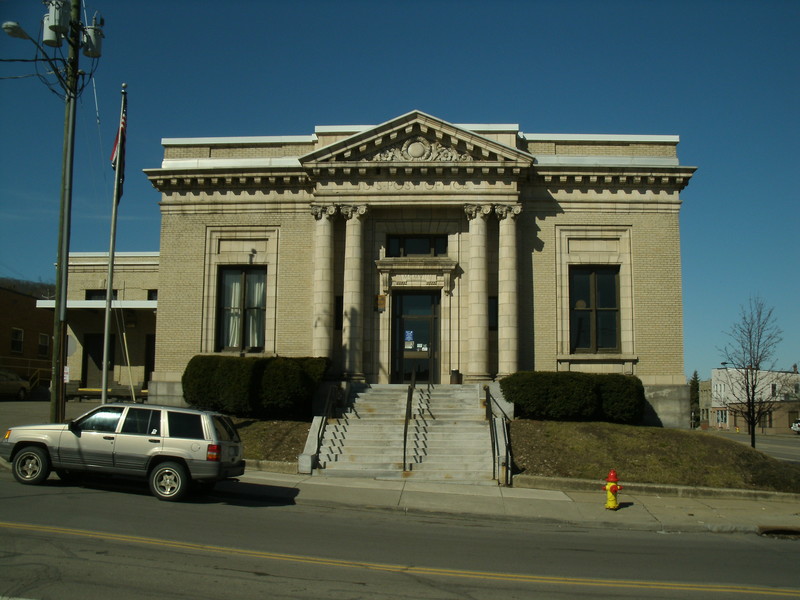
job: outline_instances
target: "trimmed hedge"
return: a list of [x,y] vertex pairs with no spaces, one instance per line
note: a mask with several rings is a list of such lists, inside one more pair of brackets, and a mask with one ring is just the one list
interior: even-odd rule
[[324,358],[297,358],[275,357],[256,358],[215,355],[197,355],[189,361],[182,378],[184,398],[189,405],[198,408],[217,411],[242,417],[263,418],[278,420],[307,420],[311,418],[312,399],[328,367],[329,361]]
[[520,418],[561,421],[607,421],[616,423],[635,424],[640,422],[645,404],[644,390],[640,380],[631,376],[612,374],[592,374],[576,372],[518,372],[501,380],[500,385],[506,399],[515,405],[515,413]]
[[595,375],[598,393],[601,404],[601,413],[606,421],[622,424],[636,424],[641,422],[646,401],[643,383],[636,377],[619,374]]

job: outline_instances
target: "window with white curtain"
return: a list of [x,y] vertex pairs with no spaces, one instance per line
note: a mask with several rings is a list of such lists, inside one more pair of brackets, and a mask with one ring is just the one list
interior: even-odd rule
[[218,323],[217,349],[257,352],[264,350],[266,307],[266,269],[262,267],[252,267],[227,266],[219,268]]

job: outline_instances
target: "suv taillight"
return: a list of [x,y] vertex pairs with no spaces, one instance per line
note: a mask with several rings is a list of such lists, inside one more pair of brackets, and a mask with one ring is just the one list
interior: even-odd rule
[[207,461],[219,462],[221,457],[221,446],[217,444],[209,444],[207,448]]

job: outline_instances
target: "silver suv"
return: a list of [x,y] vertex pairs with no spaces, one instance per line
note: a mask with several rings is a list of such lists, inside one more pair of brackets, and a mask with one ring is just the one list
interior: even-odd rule
[[12,463],[13,476],[22,484],[39,484],[45,482],[52,469],[63,479],[68,480],[80,473],[99,473],[146,478],[153,495],[162,500],[178,500],[185,496],[192,481],[209,488],[217,481],[242,475],[245,469],[240,438],[229,418],[218,413],[184,408],[123,403],[113,403],[103,405],[68,423],[11,427],[0,442],[0,457]]

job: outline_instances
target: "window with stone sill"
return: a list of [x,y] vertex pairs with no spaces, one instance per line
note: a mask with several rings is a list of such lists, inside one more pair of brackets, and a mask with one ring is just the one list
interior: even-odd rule
[[620,332],[619,266],[599,266],[581,265],[570,267],[569,277],[570,319],[570,354],[588,354],[621,353]]
[[219,272],[216,351],[233,351],[256,352],[263,351],[265,342],[266,304],[266,267],[227,266],[220,268]]

